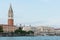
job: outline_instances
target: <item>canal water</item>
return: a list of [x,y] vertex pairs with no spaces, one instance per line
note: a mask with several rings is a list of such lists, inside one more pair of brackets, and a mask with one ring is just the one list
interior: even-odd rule
[[20,37],[0,37],[0,40],[60,40],[60,36],[22,36]]

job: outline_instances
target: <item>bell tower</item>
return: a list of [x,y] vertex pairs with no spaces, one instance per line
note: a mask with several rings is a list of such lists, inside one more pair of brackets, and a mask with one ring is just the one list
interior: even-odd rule
[[13,26],[14,24],[13,16],[13,12],[12,5],[10,3],[10,7],[8,11],[8,25]]

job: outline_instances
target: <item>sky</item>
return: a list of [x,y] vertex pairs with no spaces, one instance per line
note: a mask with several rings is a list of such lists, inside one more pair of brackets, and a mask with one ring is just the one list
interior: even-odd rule
[[14,13],[14,24],[17,25],[21,24],[24,25],[24,24],[27,25],[32,25],[36,26],[41,25],[46,26],[59,27],[60,27],[60,0],[1,0],[3,1],[0,0],[0,24],[7,24],[8,20],[7,22],[8,18],[8,12],[10,4],[12,4],[12,6]]

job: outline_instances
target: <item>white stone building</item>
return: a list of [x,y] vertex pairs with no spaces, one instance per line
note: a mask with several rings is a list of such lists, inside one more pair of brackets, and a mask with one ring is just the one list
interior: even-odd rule
[[34,27],[27,26],[23,27],[23,30],[27,31],[31,31],[30,30],[34,32],[34,35],[38,35],[49,34],[47,33],[51,34],[54,34],[55,31],[53,27],[43,26],[38,26]]

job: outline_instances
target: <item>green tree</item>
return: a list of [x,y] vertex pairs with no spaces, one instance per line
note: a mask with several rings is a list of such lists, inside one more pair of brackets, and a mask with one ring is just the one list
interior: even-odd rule
[[19,30],[22,30],[22,27],[19,27]]
[[18,34],[24,35],[29,34],[34,34],[34,32],[33,31],[29,31],[27,32],[23,30],[21,30],[23,29],[19,27],[19,29],[15,30],[15,32],[18,36]]
[[15,29],[15,32],[16,34],[20,32],[21,31],[17,29],[16,31]]
[[0,26],[0,32],[3,32],[3,28],[4,27]]
[[26,34],[26,31],[23,31],[21,27],[18,28],[20,29],[15,30],[15,33],[18,34],[18,33],[22,34]]
[[29,31],[26,33],[30,34],[34,34],[34,32],[33,31]]

